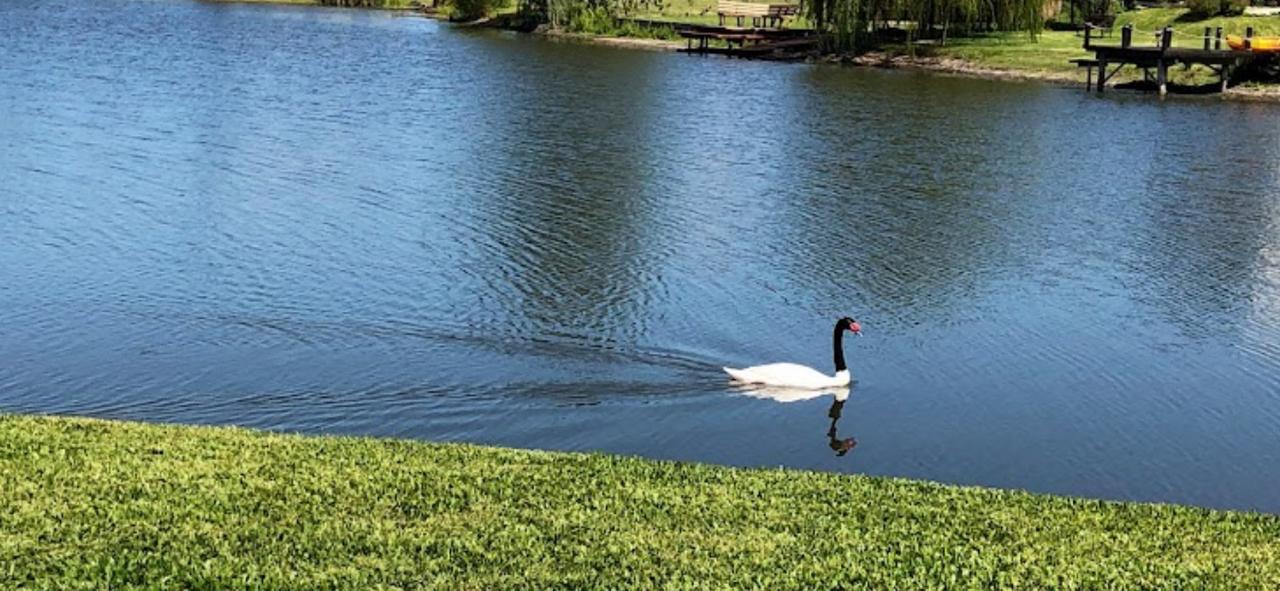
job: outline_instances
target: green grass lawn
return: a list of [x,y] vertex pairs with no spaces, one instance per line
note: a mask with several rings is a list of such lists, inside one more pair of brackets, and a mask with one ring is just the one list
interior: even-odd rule
[[[976,66],[1053,77],[1079,77],[1083,82],[1083,74],[1068,60],[1093,56],[1082,49],[1083,38],[1075,33],[1066,31],[1045,31],[1035,38],[1022,32],[951,38],[945,46],[929,45],[915,47],[917,55],[958,58]],[[1134,44],[1154,45],[1154,36],[1148,34],[1169,25],[1175,29],[1174,45],[1184,47],[1201,47],[1204,28],[1222,26],[1225,34],[1243,34],[1247,26],[1254,26],[1256,35],[1280,34],[1280,17],[1219,17],[1203,20],[1188,20],[1185,9],[1149,9],[1126,12],[1118,16],[1115,27],[1110,36],[1098,39],[1100,43],[1119,43],[1119,27],[1129,23],[1135,26]],[[1187,70],[1171,69],[1171,82],[1193,85],[1213,82],[1217,77],[1202,66]],[[1124,82],[1140,78],[1140,72],[1129,68],[1116,78],[1114,82]],[[908,52],[906,47],[899,45],[885,48],[892,53],[900,54]]]
[[[938,45],[916,46],[917,55],[957,58],[981,67],[1010,70],[1035,74],[1074,74],[1077,68],[1069,63],[1070,59],[1092,56],[1083,50],[1083,39],[1072,32],[1062,31],[1046,31],[1035,37],[1025,33],[1003,33],[969,37],[950,38],[945,46]],[[887,48],[893,53],[906,53],[907,47],[899,45]]]
[[733,588],[864,589],[1060,588],[1065,589],[1280,589],[1280,517],[1162,505],[1114,503],[910,481],[785,470],[751,470],[600,455],[555,453],[363,438],[307,437],[228,428],[166,426],[73,419],[0,416],[0,589],[254,588],[259,589]]
[[677,22],[703,24],[716,24],[718,20],[715,0],[663,0],[662,5],[652,4],[643,7],[631,16],[637,18]]
[[[1117,29],[1126,24],[1132,24],[1136,30],[1144,32],[1154,32],[1166,26],[1172,26],[1177,32],[1174,37],[1176,46],[1201,47],[1204,28],[1222,26],[1225,34],[1235,34],[1243,36],[1247,27],[1253,26],[1257,36],[1280,35],[1280,16],[1255,16],[1215,17],[1203,20],[1194,20],[1187,18],[1187,9],[1175,8],[1166,9],[1148,9],[1125,12],[1117,16],[1115,25]],[[1141,36],[1135,33],[1134,42],[1144,44],[1154,44],[1154,36]]]

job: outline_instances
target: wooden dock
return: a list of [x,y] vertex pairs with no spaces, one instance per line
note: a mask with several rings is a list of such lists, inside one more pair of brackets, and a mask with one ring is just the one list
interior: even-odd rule
[[[1203,65],[1219,75],[1220,90],[1225,91],[1232,72],[1250,61],[1254,57],[1250,51],[1238,51],[1222,48],[1222,27],[1217,27],[1216,32],[1206,27],[1201,48],[1172,47],[1173,30],[1168,27],[1159,32],[1154,46],[1137,46],[1132,43],[1133,25],[1127,25],[1121,29],[1121,40],[1119,45],[1101,45],[1093,43],[1093,26],[1086,25],[1083,48],[1094,53],[1094,59],[1077,59],[1071,61],[1086,70],[1086,90],[1095,87],[1098,92],[1103,92],[1107,81],[1126,65],[1134,66],[1143,70],[1145,80],[1156,84],[1160,95],[1167,94],[1169,66],[1181,65],[1187,66]],[[1093,75],[1095,68],[1097,72],[1096,85]]]
[[[819,39],[816,31],[809,29],[796,29],[687,25],[682,25],[676,28],[676,33],[687,40],[687,47],[681,51],[698,54],[716,54],[747,58],[763,58],[771,56],[781,51],[792,52],[799,52],[816,46]],[[723,46],[714,46],[710,44],[714,41],[723,42]]]

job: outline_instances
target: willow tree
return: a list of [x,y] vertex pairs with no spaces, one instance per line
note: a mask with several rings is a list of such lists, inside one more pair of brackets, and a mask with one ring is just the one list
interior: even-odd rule
[[955,27],[966,33],[978,30],[1039,32],[1043,28],[1045,0],[800,0],[803,9],[818,30],[828,33],[832,50],[847,51],[866,45],[878,23],[884,25],[895,20],[901,27],[904,20],[911,23],[907,28],[910,36],[920,38],[941,37],[944,41],[948,31]]

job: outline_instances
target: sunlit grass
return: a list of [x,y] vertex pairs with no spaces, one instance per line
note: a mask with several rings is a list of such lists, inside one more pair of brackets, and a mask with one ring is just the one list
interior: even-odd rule
[[[1004,69],[1036,74],[1074,74],[1076,67],[1069,63],[1070,59],[1087,57],[1091,55],[1083,50],[1083,39],[1068,31],[1045,31],[1036,37],[1026,33],[998,33],[967,37],[953,37],[944,45],[938,44],[915,46],[915,54],[925,56],[959,58],[976,66],[995,69]],[[900,45],[886,48],[896,53],[907,53],[907,47]]]
[[[1093,56],[1083,49],[1083,37],[1074,31],[1045,31],[1034,37],[1024,33],[1002,33],[949,39],[946,45],[928,45],[915,47],[915,55],[956,58],[975,66],[1061,79],[1084,78],[1083,73],[1069,60]],[[1224,34],[1244,34],[1246,27],[1254,26],[1256,35],[1280,34],[1280,17],[1267,16],[1216,17],[1203,20],[1187,20],[1185,9],[1148,9],[1125,12],[1118,16],[1114,28],[1108,36],[1096,38],[1098,43],[1118,45],[1120,37],[1119,28],[1127,24],[1135,26],[1134,45],[1155,45],[1154,32],[1168,25],[1175,29],[1174,45],[1178,47],[1203,47],[1204,27],[1224,27]],[[1201,65],[1187,70],[1176,68],[1170,70],[1171,82],[1192,85],[1215,83],[1218,76]],[[1128,68],[1111,81],[1121,83],[1142,78],[1139,70]],[[891,53],[901,54],[908,53],[906,46],[886,46]]]
[[1247,27],[1251,26],[1255,28],[1255,36],[1280,35],[1280,16],[1254,16],[1214,17],[1203,20],[1188,19],[1186,9],[1179,8],[1153,9],[1126,12],[1118,15],[1115,26],[1118,28],[1126,24],[1132,24],[1135,29],[1135,43],[1154,45],[1154,35],[1139,37],[1139,33],[1153,33],[1167,26],[1173,27],[1176,32],[1174,39],[1177,46],[1201,47],[1205,27],[1224,27],[1224,35],[1229,34],[1244,35]]
[[842,589],[1063,588],[1267,589],[1280,587],[1280,521],[1278,517],[1171,506],[1113,503],[899,480],[783,470],[749,470],[598,455],[551,453],[363,438],[301,437],[227,428],[161,426],[88,420],[0,416],[0,589],[256,588],[265,589],[467,588],[749,588]]
[[[704,25],[719,25],[716,0],[663,0],[660,6],[652,3],[626,16],[632,18],[664,22]],[[804,16],[797,15],[787,18],[783,23],[783,28],[804,28],[813,26]],[[736,26],[736,19],[726,18],[725,25]],[[795,0],[775,0],[775,3],[796,3]],[[744,25],[748,25],[751,19],[744,19]]]

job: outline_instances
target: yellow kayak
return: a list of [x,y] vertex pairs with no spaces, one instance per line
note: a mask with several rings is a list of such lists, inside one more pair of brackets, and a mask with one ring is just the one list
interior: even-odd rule
[[[1273,37],[1252,37],[1250,45],[1250,50],[1255,53],[1275,53],[1280,52],[1280,37]],[[1227,44],[1234,50],[1245,50],[1245,38],[1235,35],[1226,35]]]

